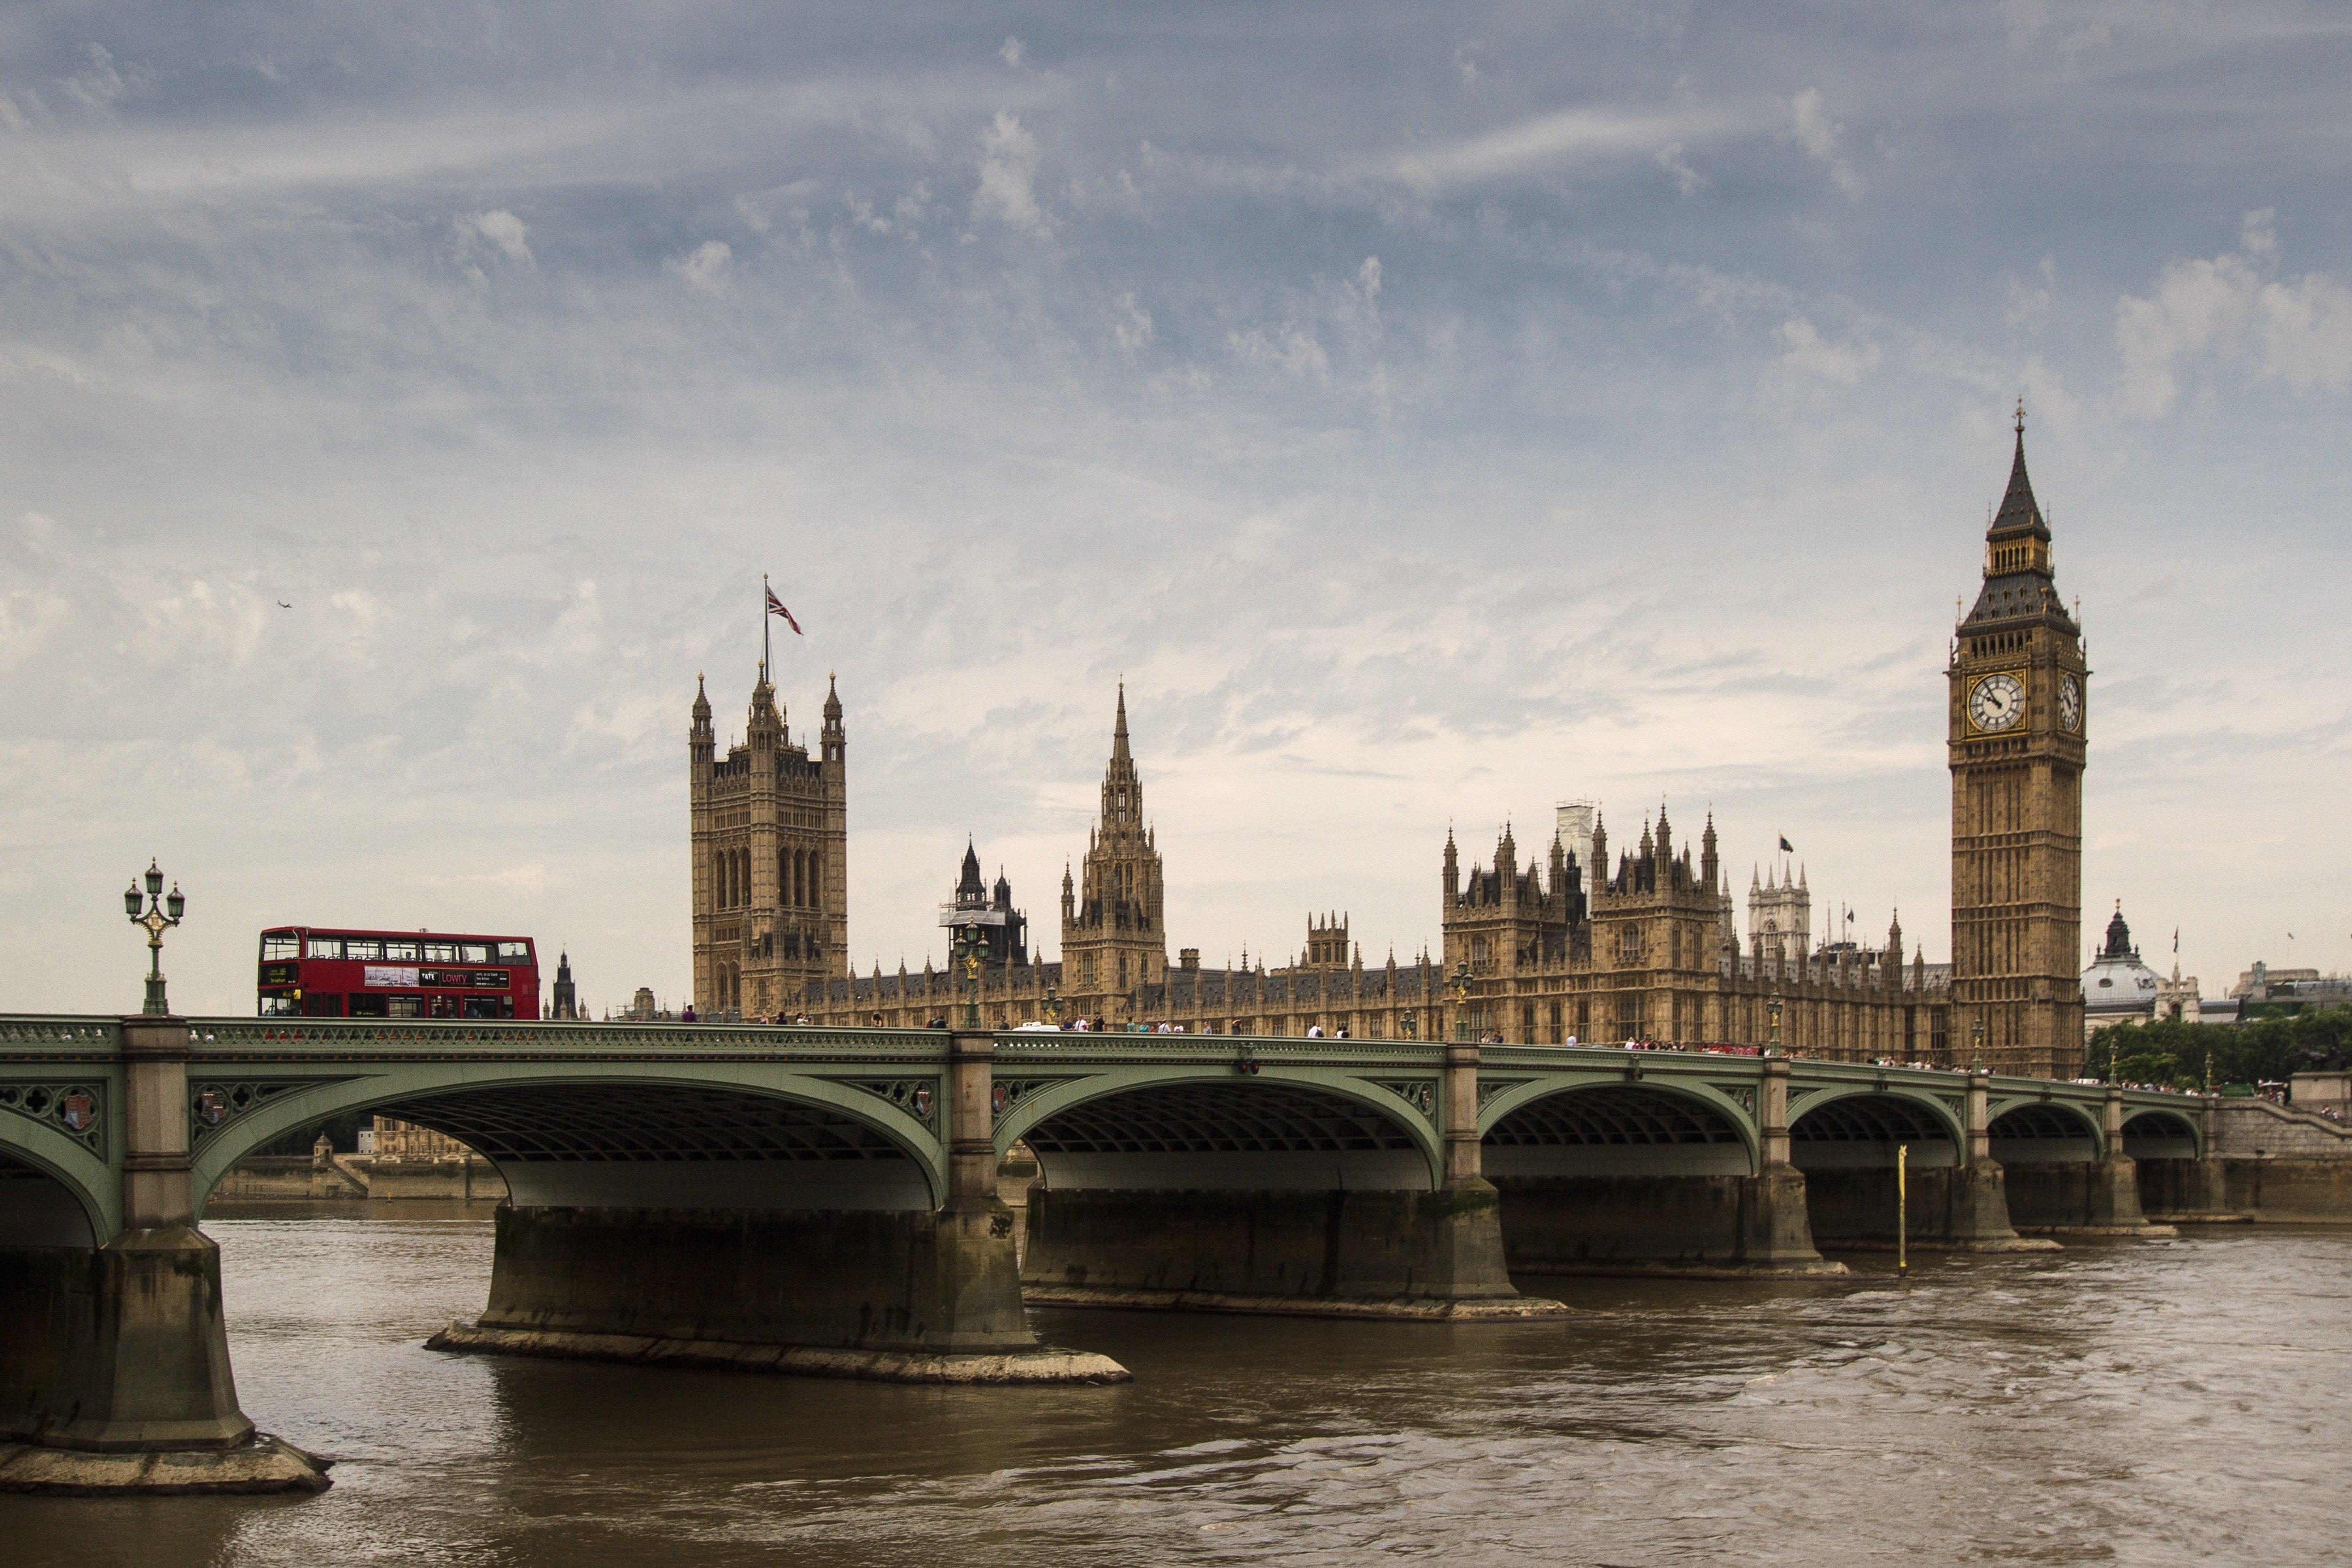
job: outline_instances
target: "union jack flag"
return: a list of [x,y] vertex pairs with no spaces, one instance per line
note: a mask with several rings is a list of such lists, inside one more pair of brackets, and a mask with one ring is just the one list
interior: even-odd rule
[[803,634],[801,628],[790,611],[773,592],[772,588],[765,589],[767,614],[782,617],[795,634]]

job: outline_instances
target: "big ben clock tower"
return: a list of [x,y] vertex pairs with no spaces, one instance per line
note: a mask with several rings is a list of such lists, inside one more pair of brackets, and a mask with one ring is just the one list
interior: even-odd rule
[[2050,529],[2032,490],[2022,450],[2023,408],[2020,401],[2016,448],[2007,491],[1988,531],[1982,587],[1974,607],[1958,625],[1949,670],[1948,758],[1952,779],[1952,1051],[1961,1061],[1973,1059],[1980,1029],[1982,1065],[1999,1071],[2071,1079],[2081,1071],[2084,1042],[2079,973],[2081,901],[2081,781],[2085,758],[2086,674],[2080,628],[2063,605],[2054,584]]

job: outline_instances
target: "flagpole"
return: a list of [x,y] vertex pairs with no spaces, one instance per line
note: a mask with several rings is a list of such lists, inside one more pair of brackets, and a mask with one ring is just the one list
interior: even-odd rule
[[762,597],[760,612],[763,638],[761,670],[762,679],[772,681],[772,677],[769,668],[772,655],[769,602],[770,591],[768,573],[762,573]]

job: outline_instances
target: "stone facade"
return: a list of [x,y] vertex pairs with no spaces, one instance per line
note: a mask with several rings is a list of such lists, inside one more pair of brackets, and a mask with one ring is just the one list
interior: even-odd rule
[[840,698],[829,682],[817,756],[793,743],[763,664],[752,693],[743,743],[717,758],[710,705],[698,679],[689,733],[694,1003],[703,1016],[772,1016],[813,985],[847,972],[845,732]]
[[1811,953],[1811,895],[1803,867],[1790,879],[1783,867],[1768,872],[1753,869],[1748,900],[1748,951],[1761,957],[1769,955],[1789,964],[1800,961]]
[[[1696,861],[1688,841],[1677,851],[1669,815],[1663,809],[1612,873],[1588,876],[1557,837],[1543,863],[1520,870],[1513,832],[1506,828],[1490,868],[1474,865],[1465,874],[1449,832],[1442,873],[1445,971],[1467,966],[1475,980],[1467,1024],[1473,1033],[1517,1043],[1617,1043],[1626,1040],[1753,1048],[1778,1042],[1789,1050],[1830,1059],[1950,1062],[1945,968],[1904,963],[1900,922],[1892,922],[1884,949],[1836,943],[1809,952],[1774,941],[1743,954],[1711,817],[1700,835]],[[1606,821],[1596,819],[1591,841],[1596,857],[1608,854]]]
[[2055,590],[2051,530],[2033,496],[2023,455],[2021,403],[2011,473],[2005,496],[1988,530],[1982,587],[1975,605],[1956,628],[1948,669],[1948,757],[1952,779],[1952,1026],[1973,1056],[1980,1030],[1982,1061],[1998,1071],[2071,1079],[2082,1071],[2084,1036],[2077,956],[2081,949],[2082,776],[2085,760],[2086,676],[2080,629]]
[[[1082,1019],[1111,1026],[1169,1024],[1192,1033],[1304,1035],[1314,1030],[1367,1039],[1448,1039],[1461,1011],[1446,977],[1465,963],[1472,977],[1463,1028],[1517,1043],[1645,1041],[1762,1047],[1777,1037],[1791,1050],[1847,1060],[1949,1061],[1943,967],[1903,962],[1899,923],[1884,948],[1742,954],[1709,821],[1696,862],[1663,810],[1590,898],[1577,857],[1555,836],[1545,864],[1522,871],[1507,828],[1490,868],[1464,871],[1451,833],[1443,854],[1444,954],[1366,967],[1341,913],[1308,916],[1304,952],[1286,967],[1202,968],[1195,947],[1167,962],[1163,863],[1148,822],[1121,694],[1096,826],[1079,874],[1066,874],[1059,963],[985,964],[975,988],[984,1027]],[[803,992],[796,1010],[816,1023],[915,1027],[961,1019],[966,982],[927,960],[921,971],[832,979]],[[957,905],[980,896],[977,857],[969,848]],[[1596,812],[1588,841],[1605,855],[1607,828]]]

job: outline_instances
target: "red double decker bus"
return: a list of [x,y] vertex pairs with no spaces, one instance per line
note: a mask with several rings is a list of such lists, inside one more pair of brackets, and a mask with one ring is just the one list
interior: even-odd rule
[[537,1019],[541,1013],[535,950],[530,938],[419,932],[403,933],[290,926],[265,930],[259,938],[258,1010],[262,1016],[441,1019]]

